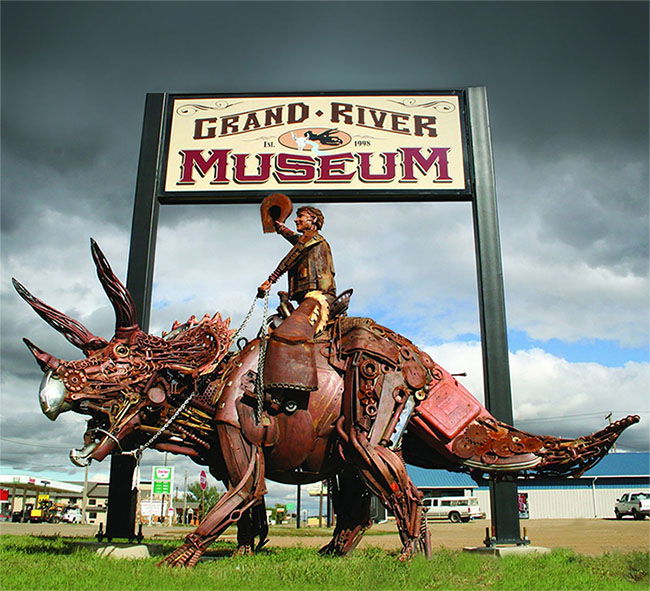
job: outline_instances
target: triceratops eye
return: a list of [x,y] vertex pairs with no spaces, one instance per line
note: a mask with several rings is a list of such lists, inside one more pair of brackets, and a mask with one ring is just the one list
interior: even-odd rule
[[126,357],[129,353],[129,347],[121,343],[118,343],[114,348],[114,352],[117,357]]

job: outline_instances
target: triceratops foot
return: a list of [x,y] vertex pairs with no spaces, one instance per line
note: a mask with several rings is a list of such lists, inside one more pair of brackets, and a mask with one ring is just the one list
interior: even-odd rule
[[336,531],[331,541],[319,550],[319,554],[342,556],[346,555],[354,550],[360,541],[367,528],[364,524],[355,527],[343,529]]
[[412,557],[416,554],[417,550],[418,542],[419,542],[418,538],[414,538],[408,540],[404,545],[397,559],[401,562],[406,562],[412,559]]
[[196,565],[201,555],[205,552],[205,548],[199,545],[196,540],[190,539],[191,536],[188,536],[185,543],[162,560],[157,564],[158,566],[181,567],[192,567]]
[[239,545],[235,551],[234,550],[233,556],[245,556],[252,555],[254,552],[253,547],[250,545]]

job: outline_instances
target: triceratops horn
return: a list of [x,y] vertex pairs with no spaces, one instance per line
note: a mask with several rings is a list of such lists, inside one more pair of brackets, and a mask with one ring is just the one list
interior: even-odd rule
[[92,334],[82,325],[77,321],[58,311],[32,295],[20,282],[12,278],[12,282],[19,295],[51,326],[60,333],[71,343],[85,352],[106,346],[107,342],[103,339]]
[[96,266],[99,279],[115,311],[116,317],[116,331],[120,329],[133,328],[137,326],[136,309],[135,304],[130,294],[126,288],[113,272],[108,262],[96,242],[91,237],[91,252]]
[[42,371],[55,370],[60,364],[60,360],[44,351],[25,338],[23,338],[23,341],[37,361]]

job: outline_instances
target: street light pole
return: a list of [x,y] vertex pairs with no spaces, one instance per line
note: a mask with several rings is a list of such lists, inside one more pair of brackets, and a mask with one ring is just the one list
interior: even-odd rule
[[297,486],[297,492],[296,515],[296,526],[298,529],[302,526],[300,525],[301,515],[301,486],[299,483]]

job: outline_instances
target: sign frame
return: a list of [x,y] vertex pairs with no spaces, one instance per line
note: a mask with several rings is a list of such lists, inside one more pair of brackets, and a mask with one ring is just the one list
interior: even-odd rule
[[[474,191],[474,171],[471,165],[471,148],[466,89],[456,89],[455,90],[413,91],[370,91],[283,93],[235,93],[167,94],[164,99],[161,144],[157,164],[158,176],[155,189],[156,195],[161,204],[230,204],[260,202],[267,193],[279,191],[289,193],[298,200],[302,197],[308,197],[310,203],[373,202],[384,202],[397,201],[396,197],[403,197],[405,201],[471,201]],[[376,188],[345,190],[340,187],[296,189],[289,185],[281,189],[265,189],[262,185],[256,189],[243,189],[235,191],[194,191],[190,192],[165,190],[164,185],[167,174],[167,155],[170,140],[174,101],[178,99],[193,99],[282,98],[375,97],[406,96],[451,96],[458,99],[463,168],[465,189],[425,189],[415,186],[409,189],[386,189]]]
[[[469,87],[455,91],[464,97],[464,113],[468,161],[465,171],[471,175],[466,188],[471,189],[471,194],[463,196],[422,191],[399,195],[370,193],[355,195],[345,202],[361,202],[470,201],[472,205],[485,395],[486,408],[498,419],[511,424],[513,420],[502,265],[496,199],[496,189],[488,113],[487,92],[485,87]],[[144,331],[148,330],[150,315],[158,216],[160,204],[212,203],[207,199],[186,198],[178,202],[177,196],[160,194],[160,166],[166,123],[166,106],[171,97],[199,95],[151,93],[146,96],[145,109],[133,214],[127,277],[127,287],[136,304],[138,324]],[[520,533],[517,486],[516,481],[491,481],[490,486],[493,538],[496,544],[526,544]],[[340,202],[344,200],[311,192],[287,191],[288,195],[299,198],[309,195],[309,202]],[[231,197],[215,201],[222,204],[262,201],[264,194],[243,194],[241,200]],[[373,92],[356,93],[361,96],[369,94],[437,94],[445,91]],[[301,95],[350,95],[355,93],[323,93],[314,92]],[[295,93],[278,93],[273,96],[300,96]]]

